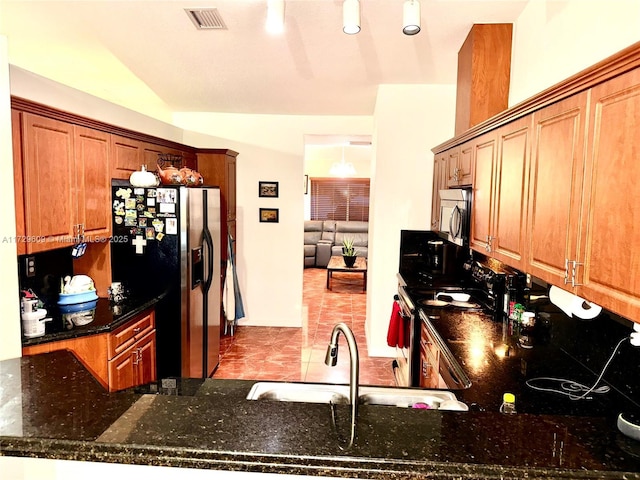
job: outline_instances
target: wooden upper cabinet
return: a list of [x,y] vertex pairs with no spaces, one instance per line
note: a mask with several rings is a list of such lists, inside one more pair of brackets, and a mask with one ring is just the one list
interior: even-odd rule
[[638,203],[640,196],[640,163],[637,156],[640,151],[640,69],[636,69],[592,88],[589,111],[589,130],[586,155],[585,184],[576,269],[577,294],[628,318],[640,321],[640,256],[636,254],[640,248],[640,219]]
[[533,275],[547,282],[566,288],[565,277],[568,281],[567,264],[569,260],[575,259],[579,227],[585,157],[584,146],[587,111],[588,92],[583,92],[536,111],[533,115],[533,126],[535,134],[532,146],[527,229],[528,233],[526,270]]
[[448,154],[446,159],[447,163],[447,186],[451,188],[467,186],[471,186],[473,179],[473,142],[468,142],[458,147],[448,150]]
[[111,149],[112,161],[111,176],[112,178],[128,180],[132,172],[139,170],[144,162],[144,150],[142,142],[128,138],[111,134]]
[[236,238],[236,158],[238,153],[231,150],[219,149],[221,150],[205,150],[197,153],[197,170],[203,177],[205,185],[216,186],[220,187],[221,199],[222,219],[221,232],[222,260],[226,262],[227,256],[227,234],[230,234],[234,242]]
[[434,173],[433,182],[432,203],[431,226],[431,230],[438,231],[440,230],[440,207],[441,203],[440,199],[439,190],[447,188],[447,179],[448,175],[447,164],[447,153],[445,152],[434,156]]
[[474,168],[473,195],[471,220],[470,247],[487,255],[490,248],[490,238],[492,231],[493,205],[497,149],[496,142],[496,133],[492,131],[474,140],[473,148]]
[[526,214],[528,183],[528,172],[531,136],[531,117],[527,116],[500,127],[497,132],[498,146],[498,154],[496,168],[493,215],[491,233],[490,249],[492,256],[513,267],[523,269],[525,257]]
[[24,234],[26,253],[33,253],[71,245],[68,240],[74,237],[76,220],[75,188],[74,133],[73,125],[60,121],[28,113],[22,113],[22,131],[23,135],[22,150],[23,157],[22,168],[24,187],[24,207],[25,211]]
[[474,24],[458,54],[458,63],[455,132],[456,136],[508,108],[508,99],[510,79],[512,33],[513,29],[512,24]]
[[109,134],[99,131],[74,125],[74,141],[76,164],[75,162],[77,215],[78,222],[84,226],[83,232],[87,241],[102,241],[110,235],[111,229],[111,217],[110,166],[109,162],[110,140]]

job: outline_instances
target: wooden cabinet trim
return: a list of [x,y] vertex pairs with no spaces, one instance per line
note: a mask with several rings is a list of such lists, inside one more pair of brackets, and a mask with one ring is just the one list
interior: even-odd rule
[[640,66],[640,41],[623,50],[535,95],[515,105],[432,149],[432,153],[439,153],[523,116],[530,114],[539,109],[590,88]]
[[128,138],[142,142],[146,142],[161,146],[183,151],[194,155],[197,149],[175,142],[150,135],[134,131],[79,115],[64,111],[23,98],[11,96],[11,108],[24,112],[31,113],[62,121],[76,125],[85,127]]

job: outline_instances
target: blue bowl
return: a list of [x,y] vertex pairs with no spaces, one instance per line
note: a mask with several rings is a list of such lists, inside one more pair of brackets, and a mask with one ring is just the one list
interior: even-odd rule
[[97,300],[93,300],[91,301],[73,304],[63,305],[59,305],[59,309],[61,313],[74,313],[89,310],[95,309],[97,306]]
[[59,305],[70,305],[88,302],[98,299],[95,288],[94,290],[71,294],[60,294],[59,299],[57,303]]

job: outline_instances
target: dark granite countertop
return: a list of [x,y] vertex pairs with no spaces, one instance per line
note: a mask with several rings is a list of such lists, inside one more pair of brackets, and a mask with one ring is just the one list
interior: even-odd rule
[[115,304],[104,298],[99,298],[95,308],[82,312],[75,312],[93,316],[93,320],[83,325],[76,325],[73,321],[73,313],[62,313],[55,307],[48,307],[48,316],[53,320],[45,322],[45,334],[40,336],[27,338],[23,334],[22,339],[23,347],[62,340],[111,331],[128,321],[146,309],[155,305],[160,300],[159,295],[142,298],[131,298],[120,304]]
[[356,443],[348,449],[338,438],[348,432],[349,405],[337,406],[337,430],[332,426],[330,405],[245,400],[253,381],[178,379],[177,388],[167,390],[152,384],[145,389],[107,394],[70,352],[62,351],[0,362],[0,381],[6,401],[0,410],[0,455],[244,471],[360,478],[640,478],[640,444],[619,434],[606,416],[535,415],[527,413],[507,416],[491,411],[454,412],[362,405],[359,412]]

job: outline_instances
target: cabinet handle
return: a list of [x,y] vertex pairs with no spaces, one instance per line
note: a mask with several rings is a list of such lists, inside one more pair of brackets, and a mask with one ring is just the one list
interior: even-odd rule
[[488,253],[492,252],[492,241],[494,237],[490,236],[487,236],[487,241],[485,248]]
[[141,329],[140,327],[137,327],[133,329],[133,331],[134,335],[140,333]]
[[422,364],[422,373],[424,378],[429,378],[428,373],[429,364],[425,362],[425,363]]
[[577,270],[577,266],[584,266],[584,263],[573,260],[574,261],[571,261],[572,265],[571,278],[571,283],[572,287],[581,286],[584,284],[582,283],[578,283],[576,282]]

